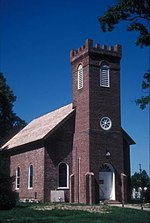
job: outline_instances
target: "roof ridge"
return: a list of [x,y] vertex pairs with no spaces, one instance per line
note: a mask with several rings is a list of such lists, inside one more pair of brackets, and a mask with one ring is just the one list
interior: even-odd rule
[[68,106],[71,106],[73,104],[71,103],[64,105],[61,107],[59,107],[48,112],[35,118],[27,124],[27,125],[31,123],[33,121],[43,117],[51,113],[55,112]]

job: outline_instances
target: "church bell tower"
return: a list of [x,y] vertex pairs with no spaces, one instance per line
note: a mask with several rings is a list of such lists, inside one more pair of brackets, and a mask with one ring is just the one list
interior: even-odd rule
[[120,62],[122,54],[122,49],[120,45],[108,47],[103,44],[100,48],[99,44],[93,45],[93,40],[88,39],[85,44],[77,50],[72,50],[70,53],[70,59],[72,66],[73,102],[73,106],[76,110],[75,119],[75,128],[72,158],[73,163],[72,168],[72,174],[70,178],[70,198],[71,202],[86,203],[93,203],[98,202],[101,200],[116,200],[120,201],[122,196],[121,175],[124,174],[125,169],[124,164],[123,135],[121,125],[120,96]]

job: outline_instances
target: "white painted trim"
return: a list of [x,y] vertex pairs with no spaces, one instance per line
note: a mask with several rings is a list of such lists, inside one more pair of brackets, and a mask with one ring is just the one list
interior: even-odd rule
[[79,197],[79,201],[78,202],[80,201],[80,184],[81,178],[80,180],[81,174],[81,157],[79,157],[78,160],[78,191],[79,195],[78,193]]
[[31,169],[30,169],[32,165],[32,173],[33,171],[33,166],[34,165],[30,164],[28,170],[28,189],[32,189],[33,187],[33,172],[32,175],[32,187],[30,187],[30,176],[31,172],[30,174]]
[[60,189],[66,190],[70,188],[68,187],[59,187],[56,189],[60,190],[58,189],[62,190]]
[[81,63],[78,67],[78,90],[83,88],[83,67]]
[[111,196],[111,200],[115,200],[116,199],[115,186],[115,174],[113,170],[113,180],[112,189]]
[[[18,176],[18,167],[20,171],[20,167],[18,166],[17,165],[16,172],[15,185],[15,189],[18,190],[19,190],[20,186],[20,176]],[[19,177],[19,188],[17,182],[18,180]]]
[[[110,86],[110,69],[108,65],[104,64],[100,67],[100,85],[101,87],[105,87],[109,88]],[[104,71],[105,69],[106,73],[104,75]]]
[[61,162],[60,164],[59,162],[58,169],[58,183],[59,185],[59,168],[61,164],[65,164],[67,168],[67,186],[65,187],[60,187],[58,186],[58,189],[69,189],[69,165],[67,163],[63,162]]

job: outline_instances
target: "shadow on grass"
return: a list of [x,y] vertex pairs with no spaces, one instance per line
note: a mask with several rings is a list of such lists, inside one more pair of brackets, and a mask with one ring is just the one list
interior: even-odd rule
[[48,210],[44,209],[44,205],[26,204],[22,204],[20,205],[19,205],[15,208],[11,210],[5,211],[1,211],[0,214],[0,223],[8,223],[6,222],[15,223],[63,223],[67,222],[76,223],[83,223],[81,222],[88,223],[132,223],[130,222],[139,223],[149,223],[150,219],[150,212],[148,212],[136,210],[124,208],[109,207],[107,208],[105,213],[91,213],[86,211],[78,210],[61,210],[56,208],[52,210]]
[[[92,223],[93,216],[94,215],[90,213],[85,211],[69,210],[60,210],[56,209],[50,210],[36,210],[36,207],[35,210],[32,206],[24,205],[20,205],[15,208],[11,210],[5,211],[1,211],[0,214],[0,223],[12,222],[13,223],[34,223],[32,222],[39,223],[55,222],[59,223],[70,222],[70,221],[74,223],[75,222],[91,222],[87,220],[90,219]],[[79,221],[83,219],[85,220],[83,221]]]

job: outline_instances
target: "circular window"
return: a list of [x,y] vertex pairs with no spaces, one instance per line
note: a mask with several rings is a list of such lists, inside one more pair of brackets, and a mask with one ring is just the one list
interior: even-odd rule
[[111,128],[112,124],[111,119],[108,117],[103,117],[100,121],[100,125],[102,129],[107,130],[109,130]]

